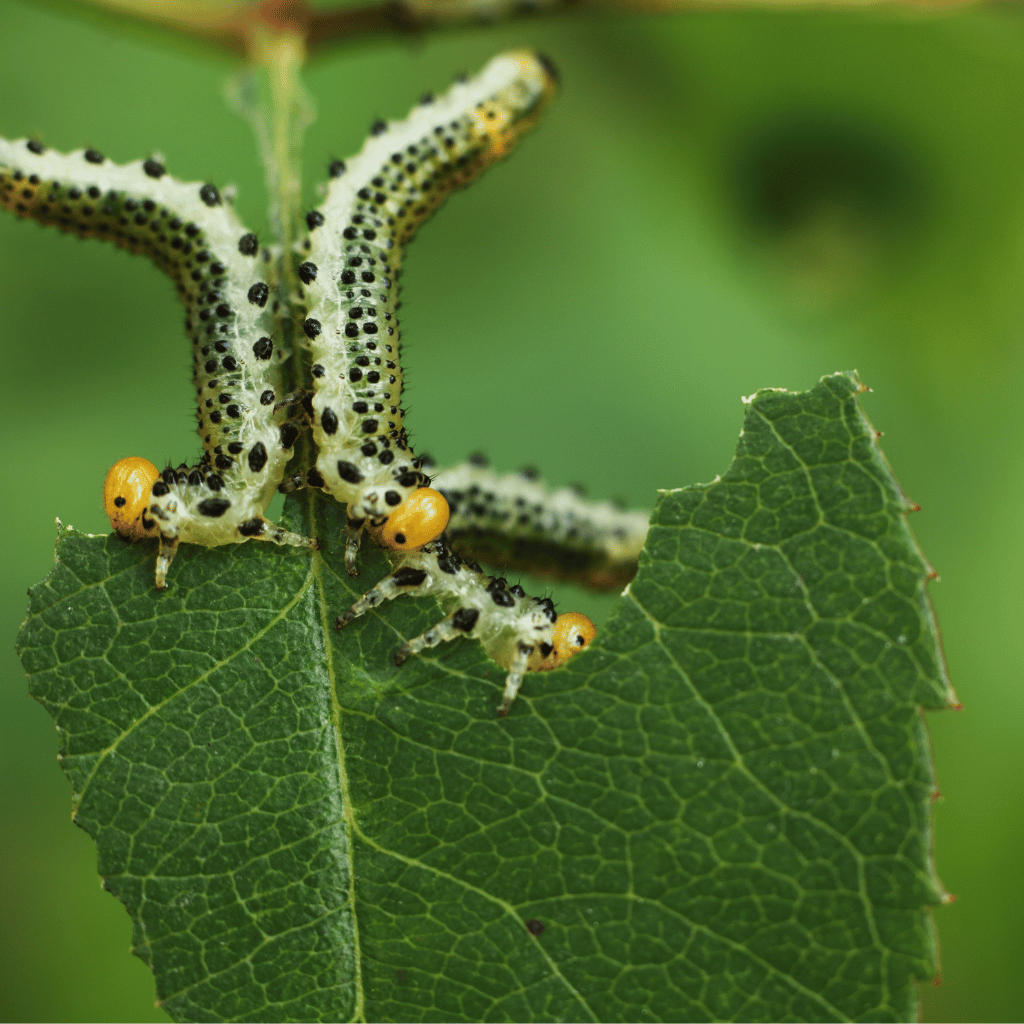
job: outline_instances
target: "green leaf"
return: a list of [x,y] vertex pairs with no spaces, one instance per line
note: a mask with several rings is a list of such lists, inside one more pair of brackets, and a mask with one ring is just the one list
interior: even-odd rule
[[503,675],[473,642],[456,642],[396,670],[390,652],[438,616],[431,600],[402,599],[336,633],[332,619],[387,569],[379,553],[368,551],[356,587],[342,571],[343,519],[333,502],[288,505],[290,527],[317,531],[325,546],[319,556],[257,544],[208,550],[183,547],[166,594],[154,592],[152,547],[60,530],[55,570],[34,591],[19,646],[33,691],[57,720],[62,765],[72,782],[75,820],[96,839],[104,885],[126,903],[134,923],[134,950],[153,967],[159,1000],[174,1019],[427,1020],[912,1020],[916,1013],[915,981],[935,973],[935,948],[928,907],[942,899],[930,854],[931,767],[921,710],[952,703],[925,588],[929,570],[904,522],[908,507],[858,406],[855,376],[838,373],[807,392],[763,391],[749,401],[737,456],[724,478],[662,494],[639,574],[593,647],[562,672],[530,677],[507,720],[494,717]]

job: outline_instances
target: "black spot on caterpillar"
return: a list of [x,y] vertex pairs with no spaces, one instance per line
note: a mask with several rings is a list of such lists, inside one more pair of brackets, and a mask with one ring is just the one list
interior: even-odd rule
[[475,78],[456,85],[428,105],[419,105],[403,122],[378,122],[359,155],[331,165],[327,200],[307,218],[311,245],[299,269],[308,305],[304,326],[312,361],[320,372],[313,377],[313,435],[319,449],[318,470],[324,489],[348,505],[347,568],[352,575],[362,530],[368,524],[384,547],[400,550],[417,548],[439,536],[448,519],[444,499],[432,489],[408,442],[401,403],[402,381],[398,319],[398,284],[406,245],[421,225],[453,191],[466,185],[509,151],[536,120],[555,90],[549,67],[534,54],[523,51],[495,57]]
[[508,474],[496,474],[478,454],[457,467],[437,471],[430,456],[421,456],[423,467],[431,472],[431,484],[446,498],[451,514],[444,537],[463,558],[510,570],[524,571],[541,577],[579,583],[593,590],[619,589],[633,578],[648,530],[649,512],[624,509],[615,503],[588,501],[580,486],[551,490],[531,468]]
[[194,347],[194,381],[203,454],[196,464],[166,469],[160,475],[152,464],[134,457],[116,465],[106,479],[107,511],[116,530],[133,539],[159,534],[156,586],[165,587],[167,570],[180,541],[211,546],[257,538],[295,546],[315,547],[317,542],[283,531],[262,516],[282,477],[293,438],[284,434],[270,403],[260,401],[267,392],[280,393],[279,361],[269,357],[273,323],[263,308],[270,288],[267,268],[257,265],[248,233],[212,184],[178,182],[154,159],[117,166],[93,149],[62,154],[25,139],[13,142],[0,139],[0,205],[19,216],[86,238],[101,238],[150,259],[173,279],[186,310],[185,325]]

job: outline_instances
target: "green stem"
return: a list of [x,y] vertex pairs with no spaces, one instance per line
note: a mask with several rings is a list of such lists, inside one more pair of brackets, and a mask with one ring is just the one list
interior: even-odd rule
[[[254,61],[267,76],[269,87],[270,138],[266,140],[265,158],[270,206],[271,227],[286,254],[290,253],[298,236],[301,196],[301,151],[304,132],[313,119],[312,104],[299,78],[300,71],[305,59],[305,46],[300,37],[290,34],[276,35],[260,32],[255,35],[253,50]],[[289,281],[294,274],[290,260],[285,260]]]

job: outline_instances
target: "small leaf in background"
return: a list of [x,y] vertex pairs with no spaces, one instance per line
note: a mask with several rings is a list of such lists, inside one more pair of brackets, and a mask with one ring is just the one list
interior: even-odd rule
[[837,373],[806,393],[763,391],[749,401],[736,460],[716,483],[666,492],[658,504],[641,570],[593,647],[560,673],[530,677],[507,720],[494,717],[503,675],[472,642],[451,644],[396,670],[389,654],[439,614],[432,600],[398,601],[336,634],[333,616],[386,570],[381,556],[369,557],[355,588],[342,569],[343,517],[332,502],[290,503],[285,519],[316,531],[325,544],[318,556],[256,544],[210,550],[183,548],[165,595],[153,591],[151,547],[61,531],[55,570],[33,593],[19,648],[35,695],[54,715],[78,822],[96,839],[104,885],[124,901],[133,917],[135,951],[153,967],[159,1001],[174,1019],[583,1020],[915,1019],[915,981],[935,973],[935,952],[928,906],[942,899],[930,852],[931,765],[920,709],[952,705],[926,589],[929,570],[904,522],[908,507],[857,404],[856,377]]

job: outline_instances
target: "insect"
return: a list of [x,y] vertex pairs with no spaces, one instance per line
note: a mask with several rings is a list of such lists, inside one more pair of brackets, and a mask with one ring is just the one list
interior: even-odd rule
[[394,656],[395,664],[400,666],[412,655],[462,635],[479,639],[490,657],[508,672],[498,713],[505,716],[520,689],[525,672],[557,668],[592,642],[597,631],[590,619],[579,613],[556,614],[552,600],[529,597],[520,585],[509,586],[505,578],[485,576],[477,563],[467,564],[441,538],[414,552],[401,555],[399,567],[356,602],[336,623],[337,630],[383,602],[405,594],[435,596],[448,616],[441,622],[403,645]]
[[428,94],[403,122],[376,122],[361,152],[347,162],[334,161],[326,202],[306,216],[310,234],[307,259],[298,266],[308,310],[304,325],[311,360],[313,436],[320,454],[308,480],[347,504],[346,567],[356,576],[356,555],[365,526],[386,549],[415,550],[442,534],[448,519],[447,502],[429,483],[408,442],[401,403],[402,373],[399,357],[398,288],[405,247],[420,226],[453,191],[470,183],[488,166],[504,156],[534,123],[554,93],[557,77],[549,60],[524,50],[496,57],[474,78],[460,81],[438,98]]
[[613,502],[589,502],[580,484],[551,491],[531,466],[514,473],[498,474],[489,468],[486,458],[477,452],[457,467],[436,472],[430,456],[420,458],[425,468],[432,469],[432,484],[445,498],[451,511],[445,538],[464,557],[511,570],[525,571],[546,578],[576,582],[597,591],[621,587],[634,577],[648,530],[649,512],[629,510]]
[[298,268],[306,287],[308,314],[304,327],[310,345],[313,383],[313,431],[320,455],[309,481],[347,503],[346,564],[353,575],[361,534],[367,523],[384,546],[399,552],[397,568],[337,620],[338,629],[384,601],[406,593],[434,595],[449,614],[444,621],[403,646],[395,656],[396,664],[427,648],[459,636],[475,636],[498,664],[509,670],[499,711],[507,714],[527,671],[555,668],[590,643],[597,632],[588,618],[575,613],[557,616],[551,601],[533,598],[500,577],[485,576],[477,564],[466,564],[441,537],[449,518],[448,502],[436,488],[429,488],[423,460],[415,459],[405,436],[396,295],[405,246],[425,219],[457,188],[467,184],[508,151],[533,124],[554,93],[557,76],[549,60],[530,52],[520,52],[496,57],[476,78],[458,83],[441,97],[427,96],[404,122],[378,123],[360,154],[347,163],[334,164],[328,200],[306,218],[311,230],[309,260]]
[[579,486],[551,491],[532,467],[500,476],[489,468],[486,458],[477,452],[460,466],[436,472],[431,456],[421,456],[422,466],[432,472],[431,483],[447,500],[451,515],[444,536],[419,552],[401,557],[399,567],[337,620],[338,629],[383,601],[405,594],[434,594],[449,615],[443,622],[401,647],[394,657],[397,665],[426,648],[462,635],[478,637],[497,664],[509,669],[499,713],[506,715],[520,688],[525,671],[556,668],[587,647],[597,632],[591,620],[575,612],[556,616],[551,601],[529,597],[519,585],[510,586],[503,577],[486,576],[472,559],[548,577],[576,582],[593,589],[609,589],[627,583],[635,574],[648,529],[649,512],[627,510],[611,502],[588,502]]
[[298,430],[279,416],[281,354],[271,340],[274,282],[269,259],[211,183],[181,183],[168,174],[162,161],[152,158],[118,166],[92,148],[61,155],[32,140],[0,141],[0,203],[16,215],[86,238],[101,238],[151,259],[173,279],[186,310],[185,326],[195,348],[193,373],[203,454],[197,463],[167,469],[149,481],[148,502],[138,490],[139,480],[154,476],[134,458],[116,464],[106,480],[105,507],[114,528],[129,538],[159,535],[156,587],[165,588],[168,568],[181,541],[208,546],[258,539],[313,549],[318,543],[279,528],[263,515],[283,476]]

